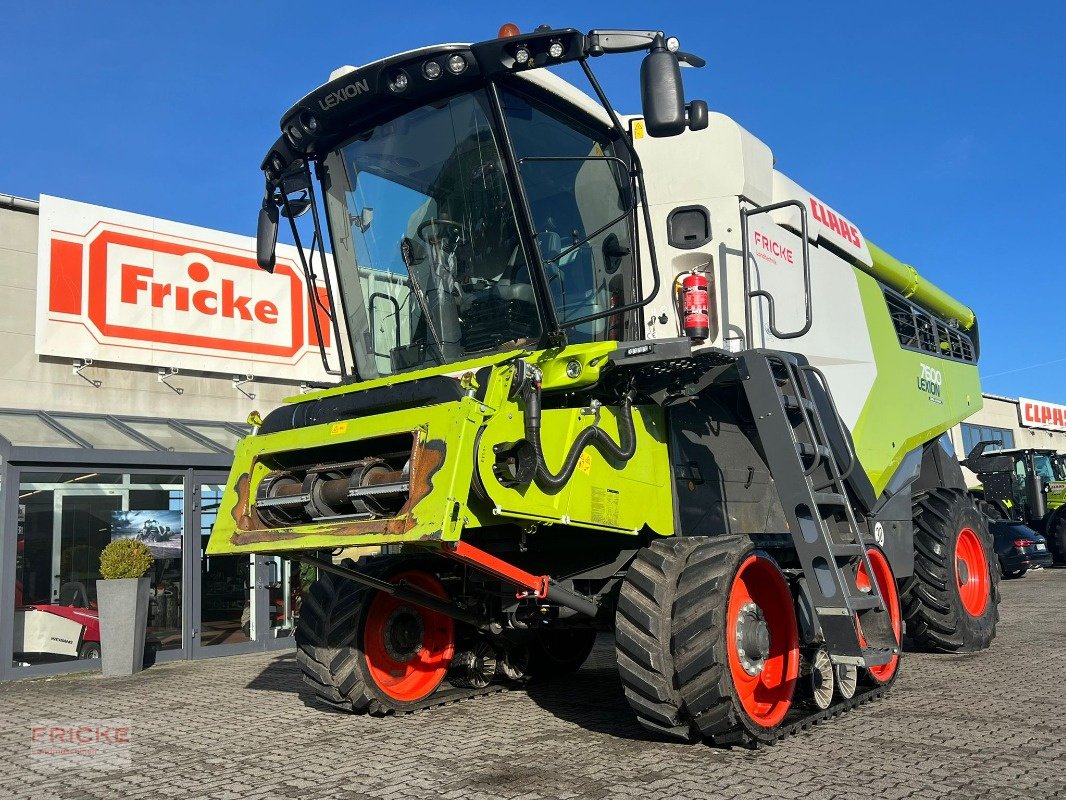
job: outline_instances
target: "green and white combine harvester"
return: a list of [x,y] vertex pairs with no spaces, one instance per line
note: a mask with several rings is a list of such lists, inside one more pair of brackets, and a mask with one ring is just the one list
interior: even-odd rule
[[[267,191],[259,219],[258,263],[272,270],[279,215],[289,218],[307,277],[323,272],[326,227],[336,272],[327,321],[340,348],[326,363],[340,384],[290,400],[239,445],[207,554],[270,553],[318,566],[320,577],[305,593],[296,637],[300,667],[322,701],[340,708],[377,715],[407,711],[578,668],[601,631],[613,631],[624,692],[643,726],[668,736],[728,744],[769,742],[883,693],[898,673],[904,629],[917,647],[962,653],[986,648],[995,635],[999,589],[987,524],[970,497],[945,431],[981,407],[975,313],[863,238],[856,225],[776,170],[771,149],[730,119],[684,97],[679,64],[704,65],[660,32],[547,29],[523,35],[511,26],[492,41],[421,48],[358,67],[343,67],[284,115],[279,137],[263,162]],[[588,63],[597,56],[641,51],[642,115],[622,116],[611,107]],[[546,69],[564,63],[585,73],[588,96]],[[353,549],[382,555],[340,560],[330,554]]]

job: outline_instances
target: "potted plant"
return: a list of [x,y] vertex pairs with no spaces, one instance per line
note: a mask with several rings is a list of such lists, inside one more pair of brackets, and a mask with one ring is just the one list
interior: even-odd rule
[[102,658],[102,671],[104,675],[130,675],[143,669],[150,582],[147,574],[153,565],[153,557],[148,546],[137,539],[119,539],[113,541],[102,550],[100,557],[100,570],[103,580],[98,581],[96,586],[99,611]]

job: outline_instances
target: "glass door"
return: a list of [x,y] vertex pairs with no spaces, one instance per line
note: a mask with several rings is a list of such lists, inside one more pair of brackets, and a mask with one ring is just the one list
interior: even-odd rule
[[256,557],[252,555],[207,556],[206,552],[225,486],[225,475],[195,473],[192,485],[192,510],[195,540],[193,579],[194,613],[192,619],[193,656],[210,656],[260,649],[256,643],[264,637],[256,618],[256,609],[266,604],[264,584],[260,577]]

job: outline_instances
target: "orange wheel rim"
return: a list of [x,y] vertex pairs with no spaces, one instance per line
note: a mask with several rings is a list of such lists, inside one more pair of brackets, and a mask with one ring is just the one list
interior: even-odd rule
[[728,600],[725,632],[730,672],[738,699],[745,713],[760,726],[771,727],[780,723],[790,709],[799,669],[798,631],[791,593],[776,565],[767,558],[752,554],[742,563],[734,577]]
[[[362,638],[364,655],[371,678],[380,691],[394,700],[405,702],[421,700],[431,694],[443,681],[454,653],[454,621],[444,614],[414,605],[382,592],[376,592],[367,613]],[[393,583],[402,582],[442,599],[447,599],[447,593],[437,578],[423,571],[408,571],[397,574],[390,579]]]
[[958,535],[955,548],[955,574],[961,600],[966,612],[974,617],[980,617],[985,611],[989,602],[989,574],[984,551],[979,538],[972,528],[963,528]]
[[[876,585],[887,609],[896,647],[900,647],[902,627],[898,590],[892,569],[885,555],[878,549],[870,548],[867,553]],[[890,661],[883,665],[868,667],[869,674],[879,683],[886,683],[892,678],[898,668],[899,658],[898,652]],[[861,591],[868,591],[872,589],[864,564],[860,563],[856,576],[856,587]],[[867,642],[859,624],[860,642],[865,647]]]

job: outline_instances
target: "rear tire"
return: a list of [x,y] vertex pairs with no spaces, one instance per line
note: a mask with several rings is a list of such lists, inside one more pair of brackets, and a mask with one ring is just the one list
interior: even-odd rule
[[1023,576],[1028,572],[1028,568],[1019,568],[1021,569],[1010,571],[1005,571],[1003,574],[1003,578],[1008,579],[1015,579],[1019,578]]
[[972,652],[987,648],[995,636],[999,601],[999,570],[996,566],[992,539],[987,520],[966,492],[943,488],[932,490],[918,499],[915,505],[914,530],[915,561],[914,572],[903,594],[903,614],[908,635],[920,649],[933,651]]
[[[716,537],[689,537],[656,542],[640,551],[623,582],[616,621],[616,647],[619,670],[625,693],[641,724],[655,732],[686,741],[709,737],[722,746],[775,741],[778,727],[791,706],[799,669],[798,631],[791,593],[776,563],[765,554],[754,550],[747,537]],[[740,627],[755,624],[748,652],[737,644]],[[759,627],[767,636],[754,635]]]
[[1053,555],[1054,562],[1060,564],[1066,564],[1066,510],[1059,509],[1049,521],[1047,528],[1046,542]]
[[[442,614],[398,601],[393,597],[324,571],[304,595],[299,624],[296,631],[297,659],[305,680],[320,701],[337,709],[379,715],[416,708],[439,687],[447,672],[455,647],[454,620]],[[402,578],[418,588],[446,599],[446,593],[436,576],[424,569],[415,568],[410,559],[389,559],[372,564],[365,572],[394,581]],[[344,567],[355,568],[355,561],[345,560]]]

